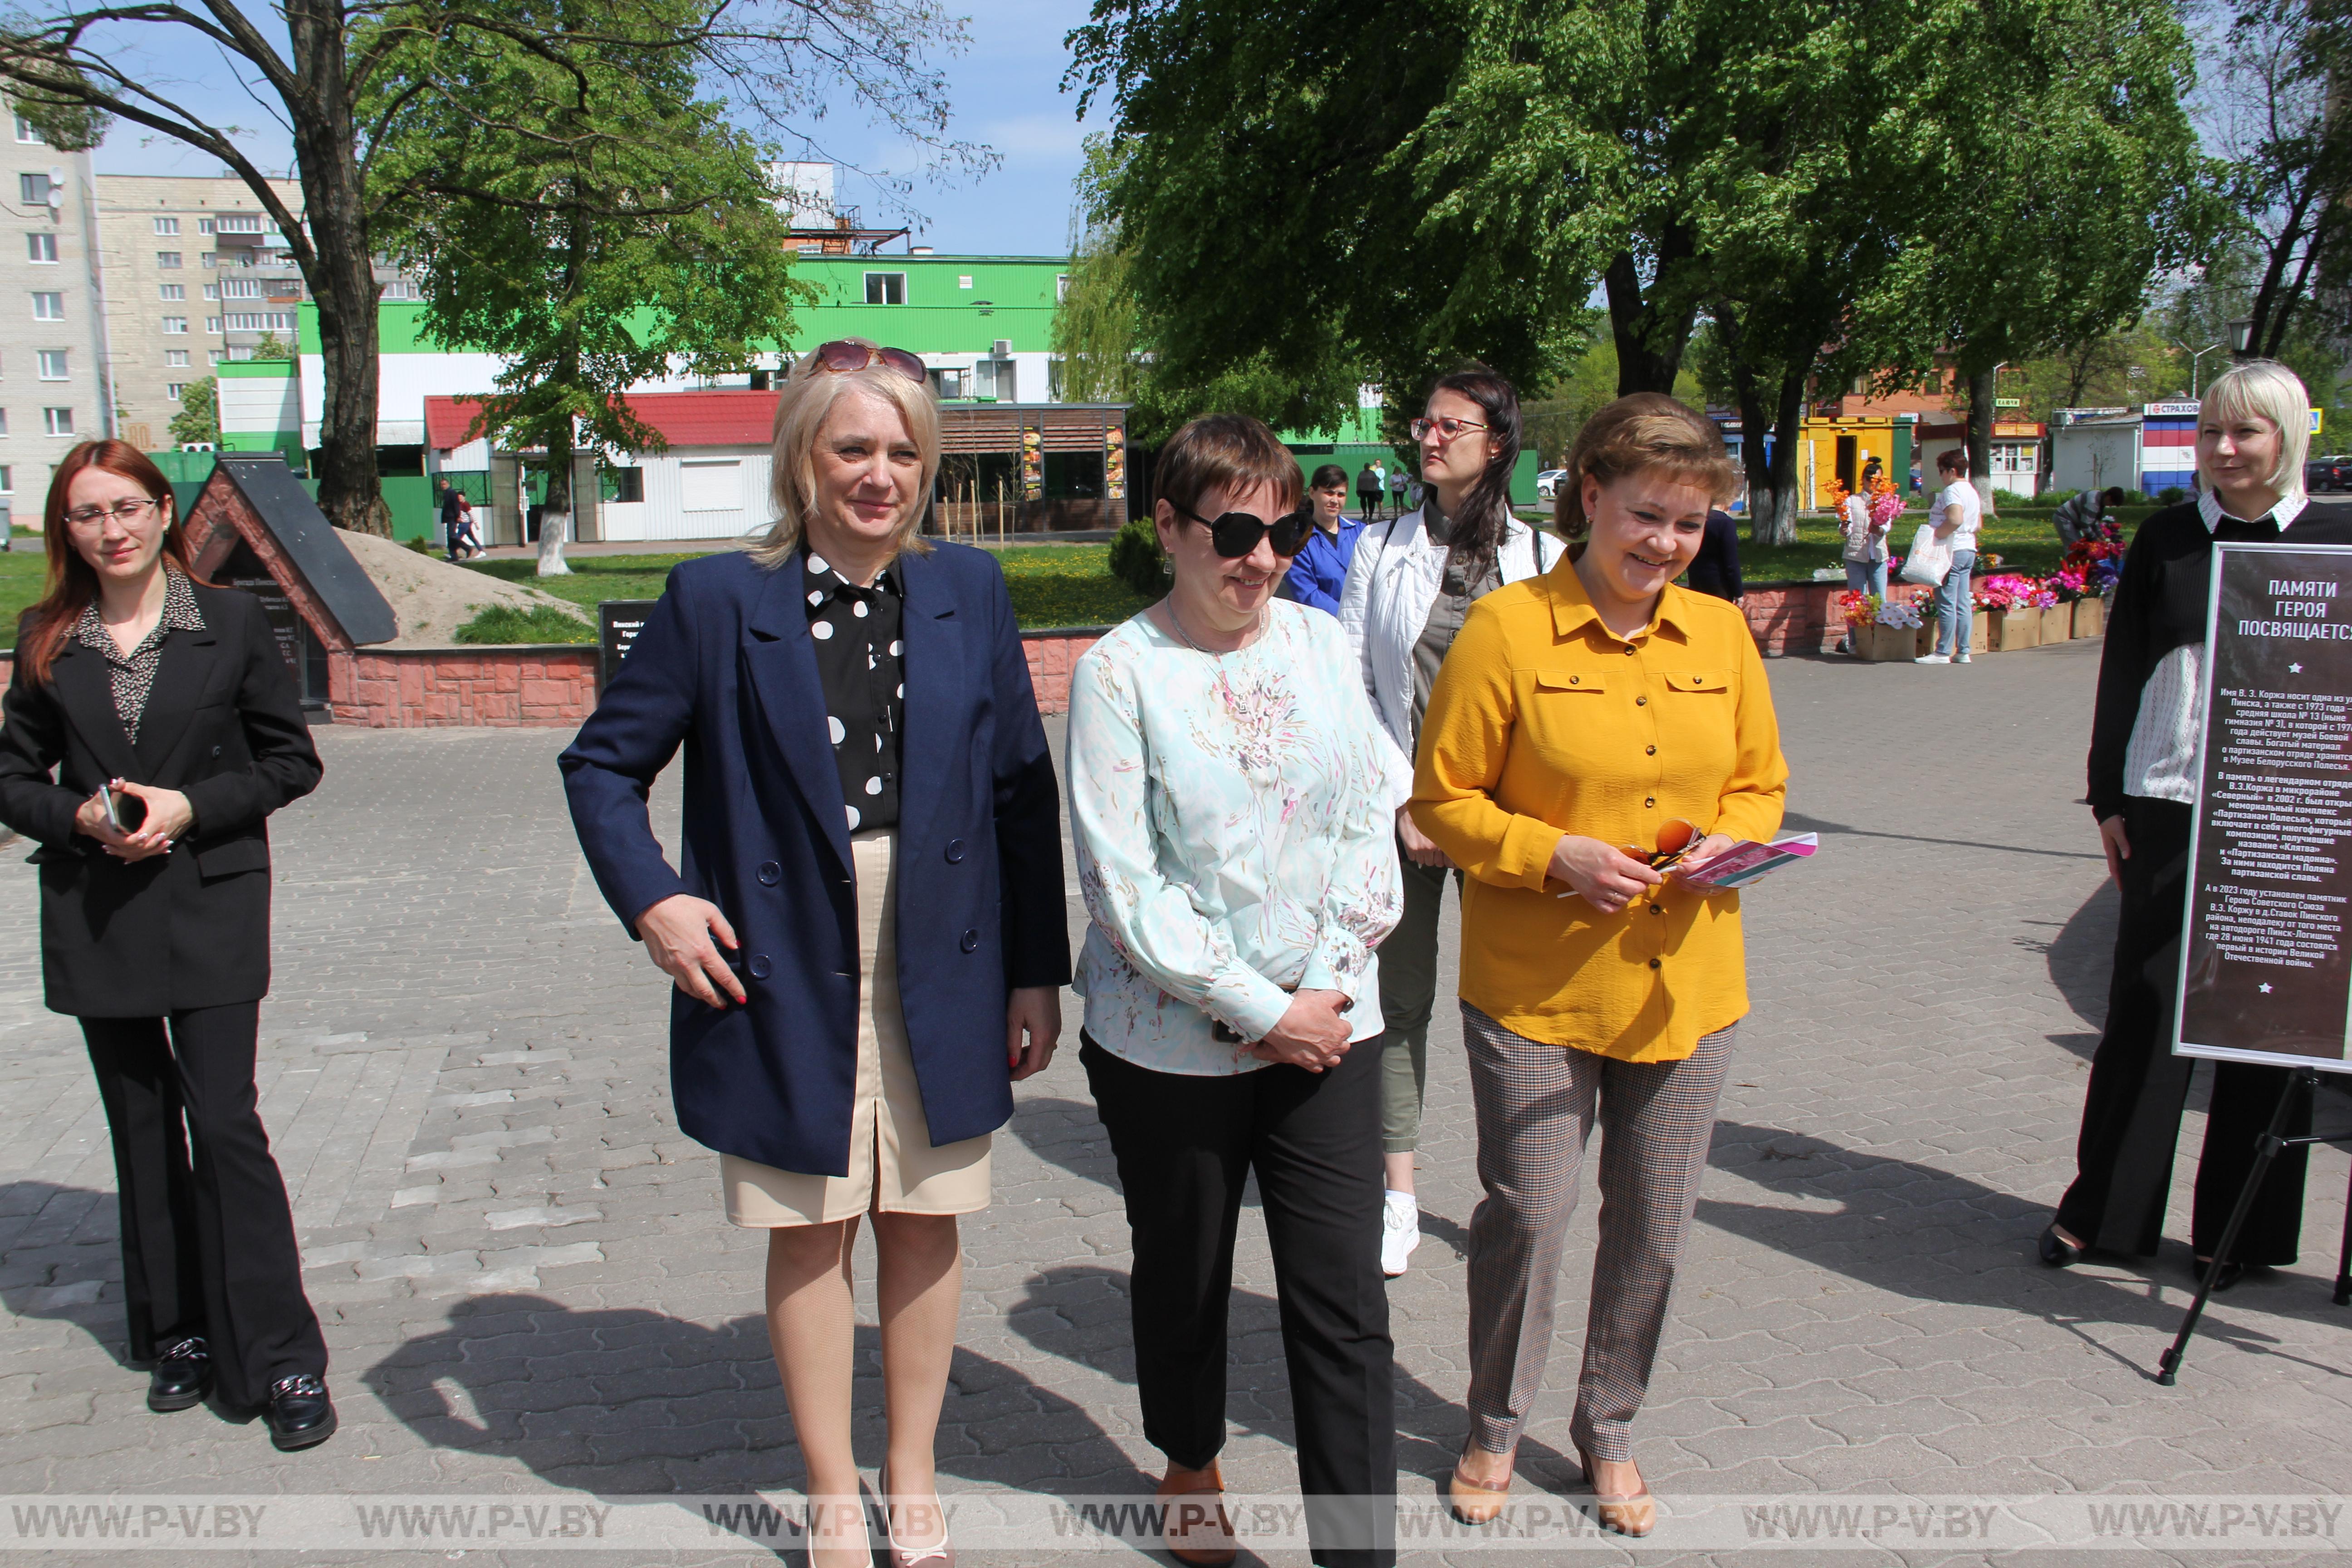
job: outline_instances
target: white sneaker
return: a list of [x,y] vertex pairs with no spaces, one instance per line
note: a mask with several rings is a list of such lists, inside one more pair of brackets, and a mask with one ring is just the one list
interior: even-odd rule
[[1414,1194],[1386,1190],[1381,1261],[1383,1277],[1396,1278],[1407,1271],[1409,1255],[1418,1246],[1420,1239],[1417,1202]]
[[1915,664],[1930,665],[1945,665],[1952,662],[1951,657],[1940,654],[1930,654],[1924,656],[1919,656],[1914,659]]
[[1958,664],[1968,664],[1971,662],[1971,657],[1969,653],[1964,651],[1957,654],[1953,658],[1952,662]]

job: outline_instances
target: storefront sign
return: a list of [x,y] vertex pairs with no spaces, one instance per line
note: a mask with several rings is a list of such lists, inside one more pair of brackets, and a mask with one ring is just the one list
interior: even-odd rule
[[2352,1027],[2352,951],[2347,947],[2347,919],[2352,919],[2352,546],[2220,543],[2216,548],[2208,622],[2206,722],[2190,848],[2190,890],[2177,1004],[2177,1054],[2347,1071],[2346,1039]]
[[2198,401],[2178,401],[2170,402],[2152,403],[2143,405],[2143,415],[2152,416],[2175,416],[2196,417],[2200,411],[2201,404]]

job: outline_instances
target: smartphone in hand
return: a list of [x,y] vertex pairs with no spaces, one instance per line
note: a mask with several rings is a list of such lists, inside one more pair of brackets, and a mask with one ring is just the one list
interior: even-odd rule
[[117,833],[126,835],[137,831],[143,823],[147,813],[145,800],[142,797],[115,790],[110,783],[101,784],[100,793],[109,824]]

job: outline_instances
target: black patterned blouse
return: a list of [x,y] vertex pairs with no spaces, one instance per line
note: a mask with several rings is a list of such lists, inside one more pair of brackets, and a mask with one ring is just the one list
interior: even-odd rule
[[157,624],[126,656],[101,620],[97,600],[93,597],[77,624],[74,639],[100,653],[108,663],[113,705],[130,740],[135,744],[160,659],[165,635],[171,630],[203,631],[206,626],[184,574],[166,565],[166,598]]
[[886,567],[869,589],[855,584],[812,550],[803,557],[803,589],[831,738],[852,832],[896,826],[899,819],[898,780],[903,706],[903,590],[894,571]]

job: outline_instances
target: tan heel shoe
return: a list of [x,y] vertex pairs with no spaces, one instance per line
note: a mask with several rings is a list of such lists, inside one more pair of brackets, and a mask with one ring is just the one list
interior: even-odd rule
[[1448,1501],[1454,1516],[1465,1524],[1481,1525],[1493,1520],[1500,1513],[1509,1496],[1511,1469],[1507,1466],[1500,1486],[1491,1486],[1466,1479],[1458,1459],[1448,1481]]
[[1580,1447],[1579,1457],[1588,1484],[1595,1487],[1595,1515],[1602,1529],[1633,1537],[1643,1537],[1652,1532],[1655,1521],[1655,1500],[1643,1481],[1642,1490],[1634,1494],[1605,1495],[1599,1493],[1593,1459]]
[[[1232,1521],[1223,1506],[1222,1475],[1217,1462],[1194,1472],[1171,1463],[1154,1496],[1169,1505],[1163,1523],[1163,1542],[1171,1557],[1194,1568],[1220,1568],[1234,1562],[1238,1552]],[[1213,1500],[1206,1504],[1183,1500],[1203,1497]]]

